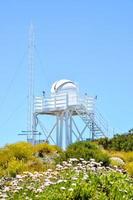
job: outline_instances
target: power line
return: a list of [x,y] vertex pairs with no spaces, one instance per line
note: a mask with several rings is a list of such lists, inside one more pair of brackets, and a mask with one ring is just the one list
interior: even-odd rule
[[3,98],[2,97],[0,103],[1,109],[3,107],[6,102],[8,98],[12,88],[14,84],[16,78],[17,78],[21,68],[23,65],[24,59],[26,54],[24,52],[24,54],[20,62],[17,66],[11,79],[10,80],[8,85],[5,91],[5,95],[4,93]]
[[[18,104],[20,105],[16,107],[10,114],[4,122],[0,124],[0,129],[12,119],[17,112],[19,110],[25,106],[25,104],[21,102],[21,104]],[[23,100],[23,102],[24,102],[24,101]]]
[[45,79],[47,83],[48,81],[48,79],[46,75],[46,71],[44,67],[43,68],[44,64],[38,50],[36,46],[35,45],[35,49],[37,56],[39,62],[40,68],[42,72],[41,74],[45,74]]

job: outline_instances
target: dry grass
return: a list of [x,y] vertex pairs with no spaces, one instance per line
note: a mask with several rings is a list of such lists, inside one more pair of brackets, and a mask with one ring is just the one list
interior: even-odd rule
[[127,170],[130,175],[133,176],[133,151],[128,152],[120,151],[107,151],[106,149],[107,154],[108,152],[109,157],[117,157],[122,159],[125,163],[124,165],[120,165],[120,164],[114,161],[111,161],[111,165],[115,165],[121,167],[122,167]]

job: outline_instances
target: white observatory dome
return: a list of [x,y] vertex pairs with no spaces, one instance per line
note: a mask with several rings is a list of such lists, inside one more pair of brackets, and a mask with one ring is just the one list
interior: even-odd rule
[[63,79],[58,81],[57,81],[53,83],[51,90],[51,93],[61,93],[65,91],[68,91],[66,92],[73,90],[73,91],[77,91],[77,86],[74,82],[70,80]]

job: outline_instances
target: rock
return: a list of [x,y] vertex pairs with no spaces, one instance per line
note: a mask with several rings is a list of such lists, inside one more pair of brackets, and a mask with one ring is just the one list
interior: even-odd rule
[[111,157],[110,159],[111,161],[115,161],[117,165],[118,162],[118,165],[124,165],[125,163],[121,158],[117,157]]

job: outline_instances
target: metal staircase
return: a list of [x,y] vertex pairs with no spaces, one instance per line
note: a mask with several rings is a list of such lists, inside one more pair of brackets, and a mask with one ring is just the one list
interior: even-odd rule
[[75,107],[75,111],[80,117],[89,129],[91,133],[91,138],[92,140],[102,137],[107,137],[108,133],[108,123],[104,120],[102,116],[99,112],[95,110],[95,112],[90,112],[85,105],[80,105],[79,107]]

